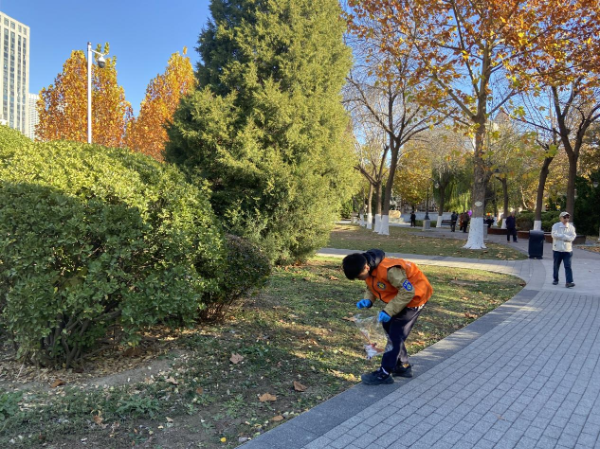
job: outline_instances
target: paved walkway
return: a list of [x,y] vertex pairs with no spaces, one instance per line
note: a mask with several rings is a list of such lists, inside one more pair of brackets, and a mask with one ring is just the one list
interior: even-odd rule
[[[573,264],[576,288],[564,288],[564,269],[561,269],[561,285],[552,286],[552,246],[545,243],[543,260],[492,261],[394,254],[389,256],[405,257],[418,263],[480,269],[516,275],[528,283],[519,294],[500,307],[432,346],[411,357],[415,378],[396,380],[395,384],[372,387],[360,384],[253,440],[243,445],[243,449],[328,449],[389,448],[393,449],[550,448],[600,448],[600,255],[575,249]],[[440,230],[431,236],[455,238],[467,237]],[[325,249],[321,254],[342,256],[352,251]],[[528,240],[510,244],[526,251]],[[490,240],[506,243],[506,236],[490,236]]]

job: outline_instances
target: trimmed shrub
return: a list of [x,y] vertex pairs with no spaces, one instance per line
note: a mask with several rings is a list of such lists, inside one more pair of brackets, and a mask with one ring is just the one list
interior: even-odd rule
[[[20,137],[17,132],[2,127],[0,136],[0,320],[17,345],[19,357],[47,365],[69,364],[90,352],[116,323],[122,331],[120,341],[136,344],[141,329],[162,322],[184,325],[192,322],[210,299],[229,294],[219,291],[219,280],[231,257],[208,200],[210,192],[186,183],[183,175],[174,167],[162,165],[148,157],[123,150],[63,141],[36,143]],[[256,277],[250,273],[248,286]]]
[[227,235],[225,268],[221,273],[219,285],[219,289],[210,293],[206,301],[207,307],[201,311],[201,318],[205,320],[218,320],[223,318],[223,314],[226,309],[242,296],[250,293],[259,288],[264,287],[271,273],[271,267],[267,255],[254,244],[247,240],[234,235]]
[[533,229],[534,223],[534,213],[529,211],[521,211],[515,218],[516,226],[518,230],[524,231],[528,231]]

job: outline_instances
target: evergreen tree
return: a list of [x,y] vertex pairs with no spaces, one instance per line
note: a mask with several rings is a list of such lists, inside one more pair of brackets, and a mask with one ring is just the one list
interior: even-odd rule
[[352,167],[353,160],[348,118],[341,104],[341,90],[351,65],[351,52],[342,40],[345,26],[337,0],[213,0],[211,4],[212,19],[200,35],[198,50],[202,59],[197,68],[199,89],[183,100],[168,132],[170,140],[166,148],[166,160],[184,166],[192,176],[199,175],[211,183],[213,207],[229,231],[259,243],[274,261],[285,262],[301,260],[327,242],[329,231],[343,201],[350,197],[356,180]]

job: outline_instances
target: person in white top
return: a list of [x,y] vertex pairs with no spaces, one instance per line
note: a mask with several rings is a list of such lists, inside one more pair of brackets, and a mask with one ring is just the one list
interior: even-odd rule
[[559,222],[554,224],[552,228],[554,266],[553,273],[553,285],[557,285],[559,281],[559,269],[562,261],[564,264],[566,278],[566,287],[569,288],[575,287],[571,265],[572,255],[572,243],[576,237],[576,231],[574,225],[569,223],[570,217],[569,212],[561,212],[559,216]]

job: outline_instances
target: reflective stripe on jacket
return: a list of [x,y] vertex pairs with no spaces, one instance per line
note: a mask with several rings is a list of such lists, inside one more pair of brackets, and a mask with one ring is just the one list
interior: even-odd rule
[[433,289],[427,278],[417,266],[416,264],[402,259],[385,258],[376,268],[371,271],[369,276],[365,281],[370,291],[378,298],[387,303],[393,299],[398,293],[398,289],[389,283],[388,278],[388,269],[394,267],[400,267],[405,271],[408,282],[405,283],[404,288],[409,291],[413,290],[414,294],[413,298],[406,306],[411,308],[418,307],[424,304],[429,300],[433,293]]

